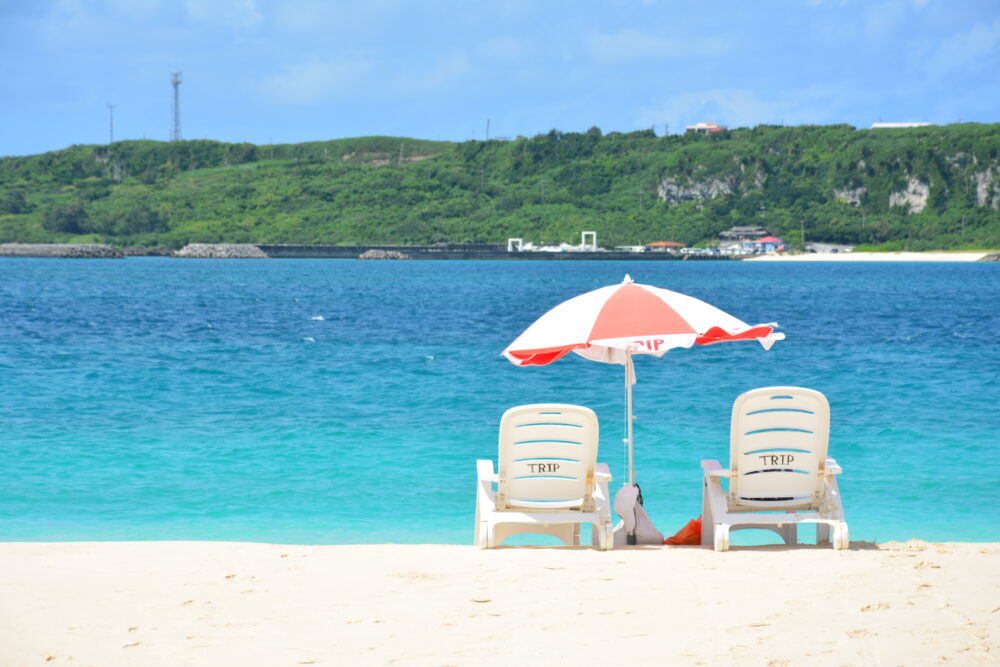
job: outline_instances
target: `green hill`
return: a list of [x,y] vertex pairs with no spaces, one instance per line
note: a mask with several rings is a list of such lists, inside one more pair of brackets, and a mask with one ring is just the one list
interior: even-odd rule
[[0,158],[0,242],[104,242],[120,245],[179,247],[189,242],[242,242],[316,244],[424,244],[440,242],[505,242],[509,236],[539,242],[578,242],[581,230],[595,230],[603,246],[671,240],[692,244],[710,242],[732,225],[759,225],[795,245],[803,229],[808,240],[905,249],[1000,248],[1000,124],[960,124],[896,130],[856,130],[848,125],[740,128],[716,134],[656,137],[652,131],[602,134],[596,127],[585,133],[551,132],[531,138],[453,143],[389,137],[370,137],[274,146],[196,141],[174,142],[126,141],[107,146],[76,146],[43,155]]

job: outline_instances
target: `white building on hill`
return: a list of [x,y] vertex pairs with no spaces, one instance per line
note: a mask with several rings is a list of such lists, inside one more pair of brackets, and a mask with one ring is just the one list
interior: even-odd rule
[[705,134],[709,134],[726,130],[726,126],[721,125],[713,122],[699,122],[699,123],[685,127],[686,133]]
[[906,128],[925,127],[933,125],[932,123],[926,122],[877,122],[872,124],[871,129],[897,129]]

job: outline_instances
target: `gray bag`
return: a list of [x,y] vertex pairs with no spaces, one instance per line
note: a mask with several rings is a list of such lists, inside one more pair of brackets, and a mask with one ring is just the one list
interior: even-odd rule
[[638,485],[624,486],[616,493],[613,506],[615,511],[622,519],[616,526],[614,530],[614,546],[632,544],[650,544],[663,545],[664,536],[657,530],[644,509],[642,502],[641,490]]

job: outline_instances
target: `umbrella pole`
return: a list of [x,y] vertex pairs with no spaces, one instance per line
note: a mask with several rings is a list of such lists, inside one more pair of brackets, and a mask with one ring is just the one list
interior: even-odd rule
[[626,351],[626,367],[625,372],[627,419],[627,432],[628,466],[629,471],[628,480],[628,485],[635,485],[634,462],[634,445],[633,422],[632,387],[634,383],[634,369],[631,351]]

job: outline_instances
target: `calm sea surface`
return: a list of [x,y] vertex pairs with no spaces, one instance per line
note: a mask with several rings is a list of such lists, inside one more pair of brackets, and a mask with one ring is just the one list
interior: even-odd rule
[[230,261],[132,258],[123,261],[0,259],[0,540],[198,539],[309,543],[472,542],[476,458],[494,458],[500,414],[515,404],[552,401],[587,404],[601,420],[601,454],[620,484],[623,477],[623,369],[571,356],[544,368],[516,368],[499,351],[549,307],[580,293],[624,278],[692,294],[752,323],[779,321],[788,337],[767,353],[754,342],[672,351],[661,359],[636,359],[636,470],[654,523],[669,535],[700,512],[700,458],[728,459],[728,419],[733,399],[748,388],[789,383],[825,392],[832,407],[831,453],[845,469],[840,481],[853,539],[1000,540],[1000,264],[799,264],[719,262],[514,262],[302,260]]

